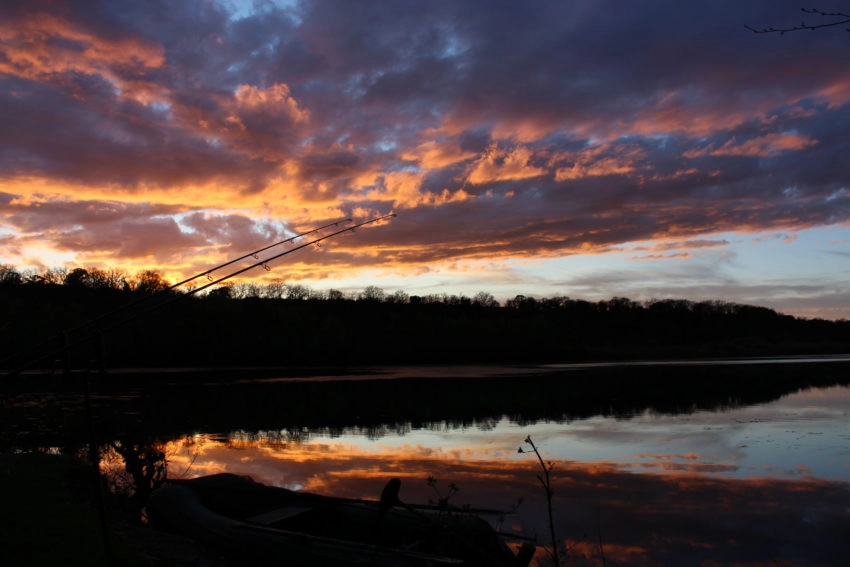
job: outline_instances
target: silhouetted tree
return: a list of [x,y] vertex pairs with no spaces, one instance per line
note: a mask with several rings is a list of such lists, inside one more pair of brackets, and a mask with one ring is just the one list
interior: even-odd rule
[[536,299],[520,294],[506,301],[505,306],[512,309],[534,310],[537,306],[537,301]]
[[81,268],[73,268],[65,277],[63,283],[67,286],[73,288],[84,288],[89,287],[90,277],[88,270]]
[[0,286],[4,286],[21,285],[23,282],[23,278],[20,272],[19,272],[13,267],[9,265],[0,265]]
[[384,300],[385,296],[384,290],[377,286],[370,285],[363,290],[358,297],[358,300],[362,301],[375,302],[380,302]]
[[105,270],[97,268],[93,268],[89,270],[89,286],[98,289],[121,290],[129,290],[130,287],[125,273],[115,269]]
[[51,268],[40,274],[36,273],[27,277],[27,283],[32,284],[57,285],[62,285],[68,273],[68,268]]
[[472,304],[487,308],[498,307],[499,303],[494,297],[491,293],[481,291],[477,293],[472,299]]
[[260,298],[264,294],[262,286],[255,283],[236,283],[231,286],[231,298],[236,299]]
[[328,300],[335,301],[340,301],[345,299],[345,295],[342,291],[334,289],[329,289],[326,296]]
[[280,281],[275,281],[273,282],[269,282],[265,287],[262,296],[269,299],[280,299],[285,297],[286,291],[286,286],[284,282]]
[[146,503],[151,492],[162,485],[166,481],[167,469],[167,462],[163,445],[155,442],[135,442],[127,440],[120,440],[110,443],[110,448],[123,458],[126,472],[131,476],[132,480],[134,496],[138,504],[142,507]]
[[171,284],[162,277],[157,271],[151,270],[143,270],[137,274],[131,286],[133,290],[142,293],[154,293],[163,291],[169,288]]
[[469,298],[462,295],[451,295],[443,294],[442,300],[445,305],[458,306],[471,305],[472,302]]
[[119,270],[105,270],[98,268],[75,268],[66,275],[63,281],[64,285],[74,288],[106,289],[113,290],[129,290],[130,286],[124,273]]
[[289,300],[305,300],[309,298],[311,293],[309,287],[299,284],[286,284],[285,289],[285,298]]
[[209,292],[208,296],[213,299],[231,299],[231,286],[227,285],[222,285],[213,289]]
[[409,295],[405,292],[401,290],[397,290],[391,294],[387,295],[384,300],[388,303],[397,304],[405,304],[409,302]]

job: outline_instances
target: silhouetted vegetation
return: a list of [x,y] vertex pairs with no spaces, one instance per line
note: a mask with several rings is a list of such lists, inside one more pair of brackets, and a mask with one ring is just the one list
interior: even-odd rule
[[[850,12],[836,11],[826,11],[816,8],[801,8],[801,11],[809,17],[809,22],[804,18],[797,24],[779,27],[755,27],[747,25],[743,27],[756,34],[776,33],[780,35],[791,32],[800,31],[811,31],[838,26],[847,26],[850,22]],[[845,27],[845,31],[850,31],[850,27]]]
[[[560,560],[559,541],[556,535],[552,505],[553,501],[553,493],[551,476],[551,472],[555,464],[551,461],[545,462],[542,457],[537,447],[529,435],[525,439],[524,443],[530,446],[540,465],[542,475],[538,473],[537,477],[543,488],[546,496],[548,520],[548,525],[550,532],[550,546],[549,551],[551,555],[552,563],[556,567],[560,565]],[[522,453],[526,452],[520,445],[517,452]]]
[[3,367],[10,369],[40,356],[42,369],[66,363],[61,344],[71,344],[69,365],[80,368],[99,362],[104,352],[106,367],[190,367],[462,363],[481,362],[496,363],[775,355],[846,352],[850,341],[850,322],[800,319],[767,308],[719,301],[656,300],[641,303],[620,297],[594,302],[564,297],[536,298],[519,295],[501,304],[486,292],[470,297],[450,295],[410,296],[402,292],[388,293],[373,285],[353,296],[334,290],[317,294],[305,286],[289,284],[238,284],[216,288],[204,294],[173,290],[156,272],[145,271],[134,277],[94,269],[52,270],[43,274],[21,273],[7,266],[0,269],[0,308]]

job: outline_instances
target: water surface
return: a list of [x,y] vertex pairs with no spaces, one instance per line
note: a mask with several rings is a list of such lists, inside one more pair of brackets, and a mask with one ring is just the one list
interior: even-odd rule
[[[808,566],[843,565],[850,554],[850,357],[805,357],[779,360],[639,362],[519,367],[416,367],[364,368],[307,373],[248,370],[111,375],[93,383],[94,427],[104,447],[104,468],[117,477],[125,473],[113,447],[136,448],[146,457],[164,455],[169,478],[233,472],[268,484],[354,498],[377,498],[388,479],[402,478],[401,499],[423,503],[443,497],[457,487],[449,502],[457,507],[496,508],[508,512],[488,519],[503,532],[536,537],[541,548],[549,544],[545,494],[538,476],[545,476],[526,438],[536,443],[546,467],[550,467],[557,543],[570,551],[568,565],[603,565],[634,565],[785,565]],[[72,389],[58,395],[43,390],[11,397],[3,443],[17,448],[63,446],[72,451],[86,444],[88,430],[81,393]]]
[[[442,421],[364,427],[283,429],[219,432],[202,432],[168,443],[169,475],[194,476],[224,471],[247,474],[261,482],[317,492],[361,498],[377,498],[384,483],[394,476],[403,479],[402,498],[412,502],[428,502],[446,494],[451,483],[460,489],[452,498],[455,505],[507,509],[513,513],[490,520],[503,531],[538,536],[541,544],[548,543],[544,493],[537,477],[541,466],[525,441],[530,436],[551,468],[556,525],[561,543],[569,549],[572,564],[600,565],[602,552],[608,565],[693,565],[839,565],[850,551],[850,388],[843,386],[805,389],[766,403],[671,414],[646,409],[628,417],[596,415],[584,418],[527,422],[505,415],[463,423]],[[429,476],[437,480],[436,491],[427,484]]]

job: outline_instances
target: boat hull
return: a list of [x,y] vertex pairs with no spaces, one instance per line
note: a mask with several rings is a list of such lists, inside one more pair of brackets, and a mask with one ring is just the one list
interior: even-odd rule
[[399,502],[362,501],[329,497],[267,486],[236,475],[222,474],[170,483],[151,493],[146,512],[154,528],[187,536],[243,564],[265,564],[270,560],[281,561],[284,557],[287,565],[366,565],[383,566],[462,565],[491,567],[525,565],[530,558],[528,545],[519,559],[487,522],[475,515],[426,513],[406,506]]

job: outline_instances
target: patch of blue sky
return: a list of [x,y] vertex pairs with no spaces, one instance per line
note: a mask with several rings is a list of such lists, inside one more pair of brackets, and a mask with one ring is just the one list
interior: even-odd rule
[[152,101],[149,106],[153,109],[158,112],[170,112],[173,106],[169,103],[161,101]]
[[758,235],[745,235],[744,244],[736,247],[737,257],[736,267],[740,270],[750,270],[761,278],[782,277],[811,280],[812,275],[817,274],[817,278],[834,278],[840,274],[846,277],[849,266],[846,262],[847,258],[840,255],[850,253],[850,227],[846,226],[833,225],[792,232],[771,232]]
[[279,45],[280,45],[281,41],[279,36],[274,36],[271,40],[262,45],[259,49],[250,52],[250,57],[258,57],[264,55],[268,55],[273,54]]
[[386,152],[392,151],[396,149],[398,145],[396,141],[394,140],[384,138],[376,142],[374,145],[379,151]]
[[845,187],[841,187],[841,188],[835,191],[826,198],[826,201],[829,202],[848,197],[848,192]]
[[709,236],[711,240],[727,240],[728,244],[716,247],[681,249],[687,256],[675,256],[676,249],[656,254],[646,253],[643,258],[628,247],[617,252],[595,255],[578,255],[543,261],[538,266],[517,264],[511,269],[523,278],[537,277],[537,285],[547,297],[557,290],[561,294],[581,299],[598,300],[616,296],[625,296],[635,300],[687,297],[694,300],[719,300],[773,307],[792,314],[804,314],[806,296],[812,294],[841,293],[850,277],[850,227],[830,226],[795,232],[773,232],[758,234],[718,234]]
[[193,210],[191,211],[178,213],[170,215],[163,215],[173,219],[182,233],[187,234],[193,234],[197,232],[195,228],[186,222],[187,217],[199,214],[215,215],[220,213],[216,211],[208,210]]
[[120,98],[123,94],[123,90],[118,82],[113,79],[106,76],[101,75],[101,77],[104,81],[110,85],[112,91],[115,98]]
[[298,234],[293,231],[287,223],[276,219],[262,219],[255,222],[255,231],[260,234],[277,234],[288,238],[296,236]]
[[[823,286],[842,286],[841,282],[850,279],[850,227],[830,226],[795,232],[770,232],[758,234],[712,234],[704,239],[729,243],[708,247],[670,249],[659,252],[639,252],[634,249],[638,246],[652,247],[652,242],[629,245],[610,253],[588,255],[580,254],[536,261],[512,261],[507,264],[506,274],[530,284],[528,294],[547,296],[559,294],[582,299],[597,300],[618,296],[627,296],[637,300],[688,295],[697,299],[716,299],[734,301],[749,299],[765,304],[791,293],[814,278]],[[752,297],[757,290],[763,290],[764,296]]]
[[[195,232],[192,228],[186,224],[186,217],[202,214],[209,217],[237,215],[241,213],[238,209],[230,209],[224,212],[218,209],[197,209],[190,211],[177,213],[169,215],[162,215],[174,219],[180,227],[186,231]],[[291,232],[286,223],[278,219],[268,218],[254,218],[253,220],[256,230],[260,231],[264,231],[270,228],[282,232],[287,231]],[[246,216],[254,216],[248,211],[242,212]]]
[[152,110],[161,117],[167,119],[173,119],[172,106],[170,103],[162,101],[153,101],[147,106]]
[[424,171],[424,169],[417,165],[409,163],[405,163],[405,164],[397,167],[387,168],[393,171],[399,172],[416,173],[420,173]]
[[343,91],[348,97],[357,98],[363,97],[367,93],[366,82],[366,77],[364,73],[355,73],[348,79],[347,83],[343,89]]
[[295,10],[298,5],[298,0],[218,0],[219,4],[223,6],[230,14],[231,20],[237,21],[247,18],[268,13],[270,8],[278,8],[287,9],[292,17],[296,18]]
[[443,45],[438,57],[442,59],[448,59],[455,58],[465,53],[469,48],[468,44],[462,41],[459,36],[450,30],[445,30],[443,38]]

